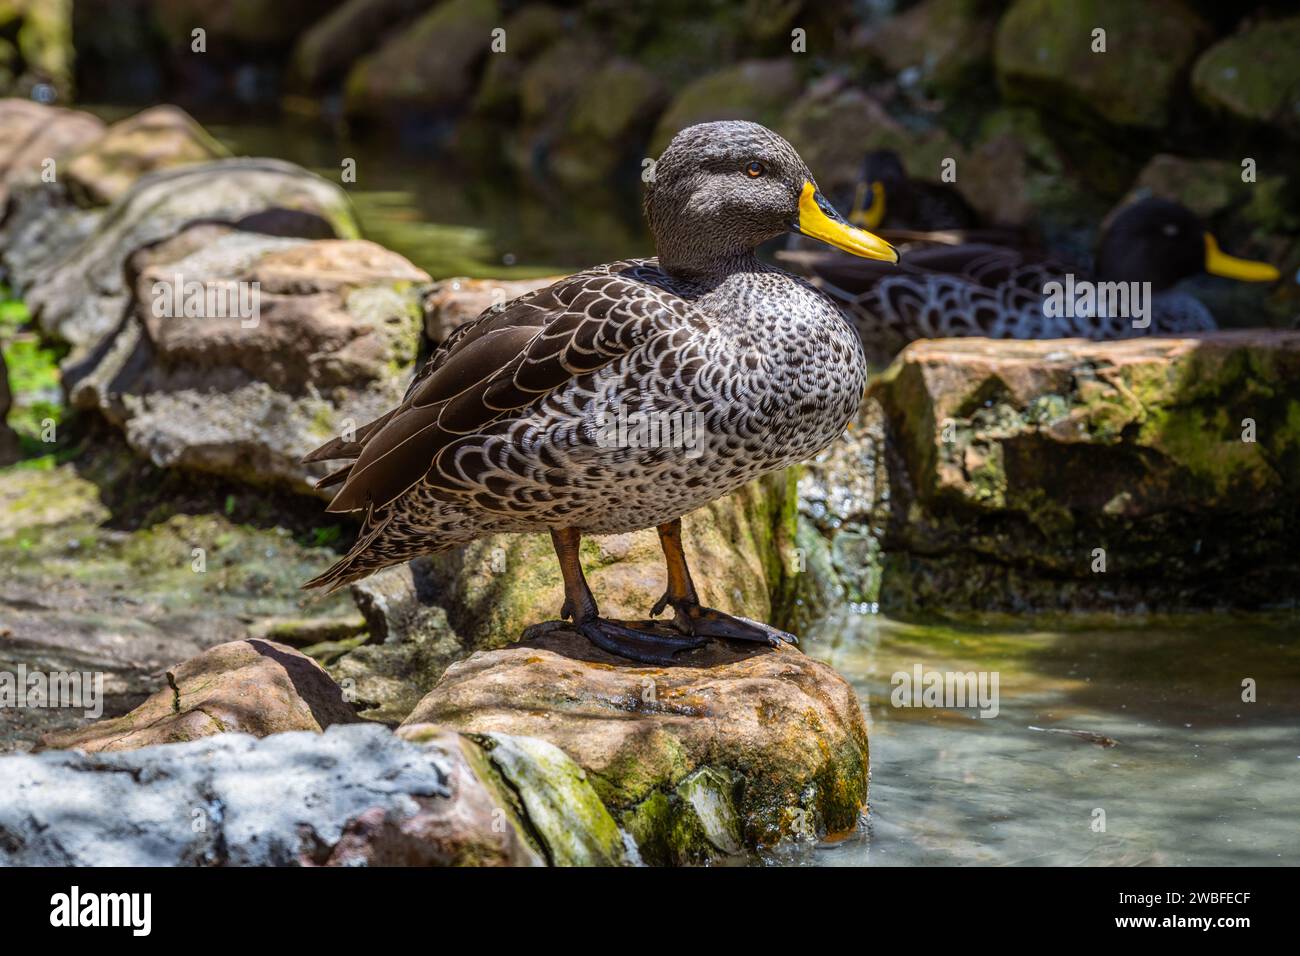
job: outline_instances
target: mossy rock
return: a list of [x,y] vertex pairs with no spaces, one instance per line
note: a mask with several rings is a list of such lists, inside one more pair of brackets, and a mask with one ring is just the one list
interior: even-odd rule
[[744,61],[701,76],[679,92],[659,119],[650,143],[650,155],[658,156],[676,133],[689,126],[704,122],[733,119],[754,121],[768,126],[775,126],[786,107],[800,92],[800,76],[793,61],[787,57],[782,59]]
[[656,865],[706,862],[790,840],[815,839],[856,828],[867,796],[868,732],[853,688],[829,668],[788,647],[774,649],[717,641],[683,656],[676,667],[644,667],[605,654],[567,626],[535,628],[511,648],[478,653],[451,667],[405,722],[443,724],[471,734],[506,734],[542,738],[557,746],[581,768],[601,802],[632,836],[644,861]]
[[1194,339],[1145,339],[1106,343],[1056,342],[1010,343],[973,339],[910,345],[872,391],[887,411],[895,453],[881,601],[886,607],[939,610],[1117,609],[1291,606],[1297,599],[1288,584],[1300,568],[1296,534],[1300,481],[1300,334],[1259,330],[1217,333]]
[[[1017,0],[1000,21],[996,41],[996,68],[1002,93],[1010,100],[1029,103],[1081,120],[1099,121],[1116,127],[1155,130],[1166,126],[1184,73],[1210,33],[1207,24],[1177,0],[1158,0],[1138,5],[1119,0],[1085,0],[1064,4],[1049,0]],[[1093,52],[1095,30],[1105,30],[1105,52]]]
[[1244,123],[1274,125],[1294,135],[1300,132],[1300,59],[1296,52],[1300,47],[1300,16],[1281,19],[1253,21],[1244,31],[1215,44],[1198,59],[1192,74],[1192,88],[1199,101],[1211,109]]

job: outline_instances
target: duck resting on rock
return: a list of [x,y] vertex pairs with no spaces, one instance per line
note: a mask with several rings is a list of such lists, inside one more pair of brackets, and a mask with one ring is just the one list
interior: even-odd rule
[[[565,599],[561,614],[595,645],[615,655],[646,663],[665,663],[715,637],[777,645],[793,635],[700,605],[683,552],[680,518],[764,474],[813,456],[836,439],[859,408],[866,382],[866,362],[857,332],[832,299],[806,281],[757,260],[755,247],[789,231],[809,236],[857,256],[896,262],[893,246],[851,225],[824,199],[804,161],[783,138],[754,122],[702,123],[679,132],[656,163],[644,206],[658,257],[603,264],[491,309],[450,335],[414,377],[401,404],[386,415],[306,455],[305,461],[351,459],[319,484],[342,484],[328,510],[364,513],[363,531],[347,555],[304,587],[338,588],[388,566],[495,533],[550,531],[563,575]],[[579,562],[581,536],[623,533],[656,526],[667,563],[667,589],[650,614],[673,608],[673,626],[602,619]],[[638,421],[691,441],[631,441],[612,421]]]

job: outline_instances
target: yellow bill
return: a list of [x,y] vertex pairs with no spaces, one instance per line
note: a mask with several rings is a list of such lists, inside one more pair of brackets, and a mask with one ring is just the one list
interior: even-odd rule
[[798,218],[794,226],[795,231],[857,256],[897,263],[900,257],[894,247],[878,236],[849,224],[816,189],[812,182],[808,181],[804,185],[800,197]]
[[1270,264],[1237,258],[1221,251],[1216,240],[1212,234],[1206,232],[1204,236],[1205,246],[1205,270],[1210,274],[1242,281],[1265,282],[1276,282],[1280,277],[1280,271]]
[[853,207],[848,218],[850,223],[868,230],[878,229],[884,221],[886,209],[886,201],[884,184],[878,180],[868,184],[860,181],[856,188]]

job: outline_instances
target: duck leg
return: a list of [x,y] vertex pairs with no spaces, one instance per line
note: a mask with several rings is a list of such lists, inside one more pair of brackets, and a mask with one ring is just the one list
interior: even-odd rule
[[651,615],[655,617],[671,605],[675,611],[674,625],[684,633],[694,636],[719,638],[762,643],[775,647],[785,643],[798,644],[794,635],[762,623],[738,616],[732,616],[700,604],[688,569],[681,538],[681,520],[677,519],[657,527],[667,566],[668,589],[651,610]]
[[563,619],[572,619],[577,630],[595,645],[614,655],[647,664],[673,664],[676,654],[707,644],[707,638],[677,634],[652,622],[637,623],[614,621],[601,618],[594,598],[583,573],[579,557],[580,533],[573,529],[552,530],[551,534],[564,580],[565,601],[560,613]]

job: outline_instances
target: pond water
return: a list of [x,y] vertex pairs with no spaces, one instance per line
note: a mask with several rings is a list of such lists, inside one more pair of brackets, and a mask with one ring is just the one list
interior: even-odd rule
[[[981,626],[911,623],[847,612],[824,622],[806,639],[804,649],[851,680],[869,717],[871,758],[870,809],[863,827],[845,839],[783,854],[781,861],[823,865],[987,864],[1004,865],[1300,865],[1300,645],[1294,620],[1219,615],[1092,626],[1057,622],[1051,629],[1020,623]],[[918,663],[924,672],[981,672],[998,675],[998,715],[981,719],[977,709],[895,707],[891,702],[895,673],[913,674]],[[1255,680],[1256,702],[1243,702],[1243,681]],[[1112,747],[1068,732],[1077,731],[1115,741]]]

